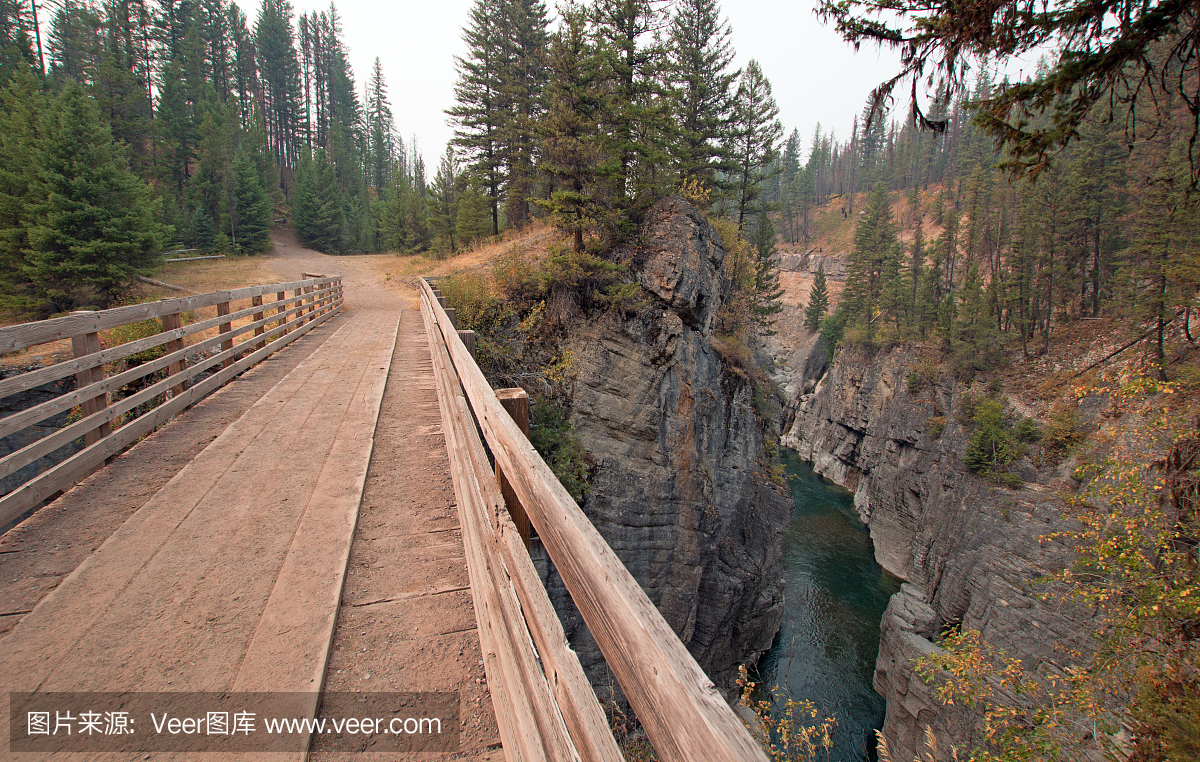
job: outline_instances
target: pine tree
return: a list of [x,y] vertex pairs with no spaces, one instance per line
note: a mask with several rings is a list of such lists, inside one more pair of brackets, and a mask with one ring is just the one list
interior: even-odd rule
[[269,246],[269,231],[271,224],[271,206],[260,181],[259,173],[253,162],[244,151],[239,151],[231,165],[234,179],[229,218],[230,235],[236,250],[251,253],[264,252]]
[[367,134],[367,156],[368,180],[371,186],[377,189],[385,189],[390,181],[391,168],[393,168],[396,145],[394,121],[379,58],[376,57],[368,87],[366,106]]
[[854,247],[849,257],[845,290],[841,303],[848,316],[847,339],[856,342],[872,343],[879,325],[877,319],[882,309],[881,298],[898,256],[898,241],[885,186],[882,182],[877,182],[870,192],[866,208],[859,219],[855,230]]
[[38,153],[38,171],[26,206],[29,224],[25,272],[57,312],[91,303],[100,308],[109,306],[136,275],[149,273],[159,259],[163,243],[172,230],[154,221],[158,203],[148,186],[132,174],[123,151],[115,144],[94,103],[74,83],[67,83],[47,108],[41,121],[41,149]]
[[429,192],[429,221],[436,249],[452,256],[458,249],[456,226],[459,205],[460,183],[458,162],[452,145],[448,145],[440,163]]
[[446,112],[456,123],[454,143],[463,150],[474,174],[480,178],[490,200],[492,220],[492,235],[498,234],[500,227],[499,201],[504,183],[504,157],[500,142],[500,134],[506,116],[501,75],[504,48],[501,33],[504,23],[501,0],[475,0],[463,36],[469,52],[465,58],[456,58],[458,80],[455,86],[456,105]]
[[609,219],[606,207],[611,195],[606,176],[600,166],[603,157],[597,125],[603,94],[599,78],[598,61],[587,38],[586,17],[578,8],[569,7],[562,10],[562,25],[552,38],[549,50],[550,85],[547,90],[548,109],[539,126],[541,138],[542,171],[555,179],[554,189],[547,199],[536,202],[549,212],[554,223],[572,237],[576,251],[583,251],[585,234],[600,230]]
[[46,105],[38,81],[31,68],[21,67],[15,70],[6,86],[0,92],[0,154],[6,158],[0,165],[0,289],[4,305],[9,308],[28,309],[34,305],[32,286],[24,270],[25,258],[28,244],[30,193],[37,180],[39,123]]
[[293,196],[293,225],[301,240],[319,251],[326,253],[342,253],[345,218],[344,202],[333,169],[326,159],[323,149],[317,149],[311,159],[303,159],[298,169],[296,185]]
[[475,175],[471,175],[466,188],[460,198],[456,223],[457,236],[461,246],[466,247],[490,234],[490,228],[488,216],[488,200],[483,194],[479,180]]
[[504,212],[508,223],[521,228],[529,219],[537,144],[535,126],[543,111],[543,93],[548,77],[545,56],[548,39],[548,21],[546,8],[542,0],[504,0],[505,33],[500,44],[504,52],[501,86],[506,114],[498,133],[500,147],[507,169]]
[[781,284],[779,273],[779,260],[777,252],[777,234],[770,217],[765,211],[760,211],[756,219],[750,242],[755,252],[755,273],[753,303],[751,315],[759,336],[773,336],[776,332],[771,328],[775,322],[775,316],[782,312],[783,306],[780,300],[785,292]]
[[292,9],[287,0],[263,0],[257,22],[255,35],[265,123],[267,140],[278,168],[283,189],[289,193],[300,152],[300,139],[306,128],[301,112],[301,94],[300,69],[291,26]]
[[753,58],[741,75],[736,98],[730,152],[734,169],[732,177],[732,192],[736,212],[735,217],[740,230],[747,218],[767,207],[759,201],[763,191],[763,183],[778,173],[776,145],[782,134],[782,128],[778,121],[778,108],[772,95],[770,84]]
[[818,265],[805,310],[804,327],[810,331],[815,332],[819,330],[829,305],[829,298],[826,273],[823,260]]
[[658,68],[664,57],[656,32],[661,24],[662,4],[656,0],[598,0],[591,8],[593,26],[606,94],[599,119],[604,152],[609,159],[608,179],[615,196],[613,203],[619,214],[613,221],[621,226],[615,232],[621,237],[632,235],[641,215],[666,191],[661,169],[668,166],[669,117]]
[[729,172],[727,141],[733,111],[733,84],[740,72],[730,69],[734,55],[729,39],[731,33],[728,21],[720,20],[717,0],[685,0],[676,5],[669,29],[668,76],[671,87],[672,109],[678,132],[670,147],[680,181],[699,180],[706,188],[715,189],[719,174]]

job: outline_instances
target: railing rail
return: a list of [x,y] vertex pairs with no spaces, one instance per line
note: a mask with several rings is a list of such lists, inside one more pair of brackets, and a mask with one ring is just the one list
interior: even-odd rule
[[[62,318],[0,328],[0,351],[9,352],[70,338],[75,358],[0,380],[0,399],[74,376],[76,389],[0,418],[0,438],[11,437],[78,406],[82,417],[44,436],[37,437],[0,458],[0,480],[32,467],[42,469],[0,498],[0,527],[5,526],[49,497],[75,483],[124,448],[243,371],[312,329],[343,307],[341,276],[312,276],[301,280],[170,299],[95,312],[78,312]],[[100,332],[152,319],[160,319],[162,330],[155,335],[102,349]],[[105,366],[162,346],[165,354],[107,376]],[[47,468],[41,459],[71,445],[82,437],[84,447]],[[165,369],[167,375],[110,402],[110,395]],[[216,306],[216,316],[184,325],[181,313]],[[234,308],[234,302],[249,300],[249,306]],[[273,294],[276,301],[263,303],[264,294]],[[215,328],[215,336],[202,335]],[[235,340],[247,334],[242,344]],[[186,345],[187,337],[198,339]]]
[[[457,498],[466,525],[480,524],[472,515],[482,510],[494,539],[473,561],[484,568],[475,571],[470,548],[467,555],[473,590],[486,598],[487,573],[501,589],[511,584],[521,601],[522,627],[508,618],[500,628],[490,605],[477,612],[490,685],[512,682],[535,683],[535,678],[502,659],[521,660],[486,641],[496,630],[507,629],[515,643],[527,629],[537,645],[547,677],[578,754],[585,759],[583,745],[595,743],[606,754],[610,742],[596,741],[590,725],[576,732],[583,723],[573,712],[591,718],[598,704],[587,682],[559,680],[560,670],[574,674],[579,662],[570,649],[552,650],[562,631],[538,578],[519,571],[529,560],[516,529],[508,517],[493,474],[487,468],[475,429],[477,423],[495,460],[531,522],[660,758],[666,762],[766,760],[765,754],[622,563],[539,456],[505,410],[461,340],[437,293],[421,280],[422,309],[434,358]],[[519,741],[538,730],[509,717],[500,696],[493,698],[506,750],[519,759],[575,758],[523,753],[532,744]],[[511,582],[495,578],[502,560]],[[553,745],[548,739],[536,751]]]

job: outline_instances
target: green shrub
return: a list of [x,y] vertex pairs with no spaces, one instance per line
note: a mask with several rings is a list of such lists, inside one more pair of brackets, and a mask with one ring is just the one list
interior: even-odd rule
[[587,492],[587,469],[581,437],[570,422],[566,410],[543,396],[534,400],[531,409],[532,424],[530,434],[530,441],[566,490],[577,501],[582,501]]
[[998,399],[986,398],[974,405],[972,420],[975,430],[963,460],[971,470],[981,475],[1010,486],[1019,483],[1019,478],[1008,472],[1008,466],[1023,455],[1023,448],[1012,428],[1012,413],[1004,402]]
[[[157,335],[162,332],[162,324],[156,318],[115,327],[101,332],[101,344],[106,349],[110,349],[135,341]],[[160,345],[132,355],[121,361],[124,367],[111,369],[117,371],[135,367],[163,356],[165,352],[164,345]]]
[[1048,456],[1055,459],[1060,459],[1068,454],[1084,440],[1084,436],[1078,429],[1079,421],[1075,410],[1064,410],[1053,415],[1047,423],[1047,428],[1042,440],[1043,449]]
[[1038,441],[1042,438],[1042,433],[1036,422],[1031,417],[1024,417],[1016,424],[1015,434],[1020,441],[1028,443],[1033,443]]

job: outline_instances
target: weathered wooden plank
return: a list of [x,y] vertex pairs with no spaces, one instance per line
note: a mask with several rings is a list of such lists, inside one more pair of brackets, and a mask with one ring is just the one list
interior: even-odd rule
[[[182,327],[181,315],[177,314],[165,315],[161,318],[163,332],[173,334]],[[166,343],[165,351],[169,354],[173,354],[183,349],[185,345],[182,338],[175,338]],[[183,371],[187,363],[186,356],[170,364],[168,374],[175,375]],[[172,394],[177,395],[181,394],[187,384],[180,384],[172,389]]]
[[[489,554],[493,564],[503,567],[516,593],[524,613],[524,622],[537,648],[546,679],[554,693],[557,705],[581,759],[591,762],[620,762],[623,758],[610,730],[604,713],[575,653],[570,647],[557,614],[546,593],[521,535],[504,508],[504,498],[493,478],[487,456],[472,424],[471,429],[463,438],[467,445],[465,456],[469,458],[486,504],[493,507],[488,517],[492,532]],[[503,559],[502,565],[494,563],[497,558]]]
[[[160,334],[126,343],[119,346],[0,380],[0,398],[41,386],[99,365],[111,363],[164,344],[173,342],[217,326],[225,319],[235,320],[253,314],[253,306],[230,314],[225,318],[218,317],[192,323],[185,326],[179,325],[172,327],[164,325],[164,331]],[[178,319],[177,315],[163,315],[163,320]],[[338,291],[331,287],[325,292],[335,296]],[[286,304],[296,303],[296,299],[287,299]]]
[[[101,351],[99,333],[88,333],[72,338],[72,349],[75,356],[80,357]],[[104,379],[104,371],[102,366],[95,366],[82,371],[76,375],[77,388],[85,388]],[[102,393],[95,396],[88,395],[83,400],[82,405],[84,417],[89,416],[102,410],[107,406],[107,393]],[[87,430],[85,434],[86,445],[94,444],[110,432],[111,424],[106,420],[96,428]]]
[[[504,474],[503,469],[498,462],[495,467],[495,478],[501,491],[506,507],[527,551],[531,548],[532,531],[530,522],[520,501]],[[527,439],[529,432],[529,399],[526,391],[520,387],[496,390],[496,395],[504,409],[508,412]]]
[[[184,392],[124,426],[98,442],[53,467],[0,499],[0,524],[7,524],[55,493],[67,489],[91,470],[135,441],[237,375],[320,324],[323,320],[308,325],[272,341],[267,346],[244,357],[229,367],[204,379]],[[176,383],[176,379],[168,378],[164,383],[168,385]],[[340,304],[328,317],[341,310]],[[218,356],[212,359],[214,364],[222,359]]]
[[430,303],[472,407],[496,460],[504,469],[582,616],[619,682],[660,758],[667,762],[756,760],[766,762],[766,756],[635,580],[525,438],[502,406],[481,372],[471,360],[443,311],[434,307]]
[[474,433],[474,423],[467,424],[471,416],[460,390],[444,345],[439,340],[432,315],[423,310],[438,387],[440,406],[468,564],[490,689],[494,683],[493,700],[507,756],[513,760],[580,760],[540,667],[517,600],[502,564],[488,554],[491,527],[481,488],[467,454],[467,441]]
[[[84,402],[84,400],[119,388],[168,366],[170,375],[175,376],[186,368],[186,358],[188,354],[201,352],[227,340],[225,333],[219,335],[182,348],[121,373],[105,378],[101,375],[100,380],[35,406],[0,419],[0,438],[8,435]],[[257,331],[258,322],[239,327],[232,332],[233,337],[253,330]],[[173,390],[176,394],[191,376],[210,366],[206,365],[184,376],[181,385]],[[302,307],[297,307],[286,314],[298,314]],[[264,318],[260,327],[274,320],[274,315],[269,320]],[[275,333],[279,328],[271,328],[271,334]]]
[[[262,295],[257,295],[252,298],[252,306],[261,307],[263,303]],[[262,321],[265,313],[261,310],[253,314],[252,318],[254,322]],[[265,326],[259,326],[255,331],[255,336],[262,336],[265,330]],[[260,349],[265,345],[265,341],[260,341],[255,345],[255,349]]]
[[[277,291],[322,284],[307,280],[256,286],[187,297],[178,297],[147,303],[114,308],[85,315],[75,315],[0,328],[0,353],[5,353],[48,342],[71,338],[77,335],[104,330],[165,315],[212,306],[224,301],[234,301]],[[341,280],[334,278],[326,278],[321,281]]]

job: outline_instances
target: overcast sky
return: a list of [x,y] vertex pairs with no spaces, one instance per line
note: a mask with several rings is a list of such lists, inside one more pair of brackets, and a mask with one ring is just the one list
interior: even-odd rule
[[[858,54],[833,30],[822,25],[812,13],[812,0],[742,0],[724,3],[723,10],[730,22],[737,67],[755,57],[772,84],[785,132],[798,127],[806,153],[811,135],[818,121],[827,132],[832,127],[840,140],[848,136],[854,115],[860,111],[871,89],[896,71],[897,56],[864,47]],[[336,4],[342,19],[346,44],[360,94],[376,57],[380,57],[398,129],[408,143],[415,134],[428,165],[434,165],[454,131],[446,122],[445,110],[453,104],[454,56],[466,54],[461,31],[473,0],[448,0],[389,2],[377,0],[342,0]],[[297,13],[328,9],[328,2],[292,0]],[[237,0],[253,26],[260,3],[255,0]]]

